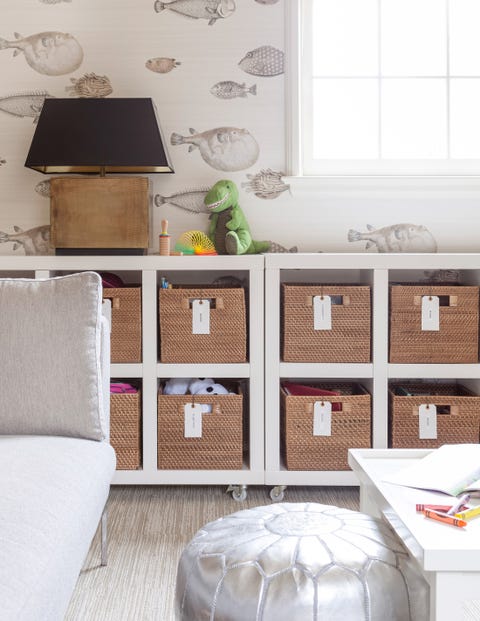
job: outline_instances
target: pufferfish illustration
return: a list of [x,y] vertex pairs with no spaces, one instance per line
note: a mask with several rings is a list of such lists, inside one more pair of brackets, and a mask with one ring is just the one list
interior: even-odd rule
[[367,232],[363,233],[350,229],[348,233],[348,242],[361,241],[367,241],[366,250],[375,245],[379,253],[388,252],[437,252],[437,243],[432,235],[425,226],[407,223],[401,223],[377,229],[370,225],[367,225]]
[[19,33],[14,33],[15,40],[10,41],[0,37],[0,50],[9,49],[14,49],[14,57],[23,52],[27,63],[37,72],[45,75],[56,76],[73,72],[80,66],[83,60],[83,49],[75,38],[67,33],[51,31],[38,33],[24,38]]
[[248,130],[232,127],[220,127],[199,133],[190,127],[190,136],[183,136],[177,133],[171,133],[171,145],[189,144],[189,153],[198,147],[203,160],[215,169],[229,172],[242,170],[250,167],[257,161],[259,154],[259,145],[255,139]]
[[234,0],[174,0],[167,2],[163,2],[156,0],[154,4],[154,9],[157,13],[168,9],[189,18],[200,19],[207,19],[209,25],[214,25],[218,19],[223,19],[229,17],[234,13],[236,8]]

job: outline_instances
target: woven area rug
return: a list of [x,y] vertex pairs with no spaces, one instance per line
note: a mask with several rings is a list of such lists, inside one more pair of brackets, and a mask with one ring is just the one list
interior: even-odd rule
[[[225,493],[226,487],[218,486],[207,487],[201,486],[121,487],[113,486],[110,494],[108,523],[109,555],[107,567],[100,567],[100,540],[97,532],[78,582],[65,621],[174,621],[173,603],[177,563],[183,549],[199,528],[206,523],[238,510],[272,503],[268,487],[249,487],[247,498],[244,502],[235,502],[230,495]],[[358,510],[359,498],[357,487],[289,487],[285,493],[284,502],[316,502]]]

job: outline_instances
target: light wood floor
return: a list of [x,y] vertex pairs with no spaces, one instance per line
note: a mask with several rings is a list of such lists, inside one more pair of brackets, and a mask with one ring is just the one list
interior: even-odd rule
[[[247,499],[243,502],[235,502],[223,486],[122,487],[114,486],[109,501],[109,558],[107,567],[100,567],[100,551],[99,532],[95,537],[78,582],[65,621],[174,621],[173,604],[177,563],[183,548],[203,524],[241,509],[271,504],[268,487],[249,487]],[[358,510],[358,487],[291,487],[286,490],[284,502],[302,502],[311,501]]]

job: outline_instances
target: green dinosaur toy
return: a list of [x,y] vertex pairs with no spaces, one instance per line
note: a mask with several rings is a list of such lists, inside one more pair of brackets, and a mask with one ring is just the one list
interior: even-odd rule
[[259,253],[268,251],[271,243],[267,241],[253,241],[248,224],[244,214],[238,203],[239,194],[236,184],[229,180],[220,180],[213,186],[204,199],[204,203],[211,213],[209,230],[208,235],[213,243],[218,254],[238,255]]

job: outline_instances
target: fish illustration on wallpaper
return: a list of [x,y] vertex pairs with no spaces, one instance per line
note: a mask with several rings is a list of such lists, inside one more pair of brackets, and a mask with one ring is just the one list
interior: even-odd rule
[[167,2],[162,2],[157,0],[154,4],[154,10],[159,13],[167,9],[186,17],[197,19],[207,19],[209,25],[214,25],[217,20],[228,18],[235,12],[236,6],[234,0],[174,0]]
[[255,0],[257,3],[265,5],[270,5],[275,4],[279,1],[277,0]]
[[223,99],[246,98],[248,94],[255,95],[257,94],[257,88],[255,84],[248,88],[245,83],[240,84],[234,81],[227,80],[229,81],[221,81],[215,84],[210,90],[211,93],[218,98]]
[[53,254],[53,249],[50,245],[50,225],[44,225],[23,231],[19,226],[14,226],[15,234],[10,234],[0,231],[0,243],[12,242],[14,251],[22,247],[26,255],[40,255]]
[[365,250],[375,246],[380,253],[389,252],[437,252],[437,244],[435,239],[425,226],[408,223],[401,223],[377,229],[370,225],[367,225],[367,233],[362,233],[351,228],[348,232],[348,242],[366,241]]
[[167,73],[171,71],[175,68],[181,65],[181,62],[173,58],[158,57],[156,58],[152,58],[147,60],[145,64],[146,68],[153,72],[163,74]]
[[241,187],[245,188],[247,192],[253,192],[258,198],[267,199],[272,199],[276,198],[289,189],[290,186],[284,183],[282,179],[284,173],[271,170],[272,169],[262,169],[258,174],[247,174],[248,181],[241,184]]
[[19,33],[14,33],[15,40],[7,40],[0,37],[0,50],[14,49],[13,57],[23,53],[26,60],[30,67],[39,73],[51,76],[63,75],[74,71],[79,68],[83,60],[83,49],[75,38],[67,33],[51,31],[53,32],[43,32],[26,37],[22,37]]
[[47,91],[30,91],[28,92],[0,96],[0,110],[13,116],[20,117],[29,117],[33,118],[33,123],[37,122],[46,97],[52,97]]
[[174,146],[186,144],[190,145],[188,151],[191,152],[197,148],[205,162],[215,169],[228,172],[239,171],[250,167],[257,161],[259,154],[259,145],[255,139],[248,130],[234,127],[220,127],[199,133],[190,127],[190,136],[183,136],[178,133],[172,133],[170,142]]
[[157,193],[154,198],[154,204],[159,207],[166,203],[167,203],[192,213],[209,213],[209,212],[204,203],[204,199],[208,192],[209,188],[200,189],[181,192],[168,196],[163,196]]
[[46,198],[50,198],[51,193],[50,190],[50,179],[46,180],[44,180],[37,183],[34,189],[40,195]]
[[267,252],[272,253],[296,253],[298,252],[298,248],[299,247],[295,246],[288,248],[274,241],[270,241],[270,246]]
[[242,70],[249,74],[262,77],[271,77],[283,74],[285,69],[284,64],[284,52],[270,45],[266,45],[247,52],[238,64]]
[[6,160],[0,157],[0,166],[4,165],[8,162]]
[[45,4],[56,4],[62,2],[70,2],[73,0],[41,0],[39,1]]
[[101,76],[92,72],[85,74],[79,78],[70,78],[71,84],[65,88],[66,92],[73,97],[86,98],[90,97],[98,98],[105,97],[111,94],[113,91],[109,78],[106,76]]

